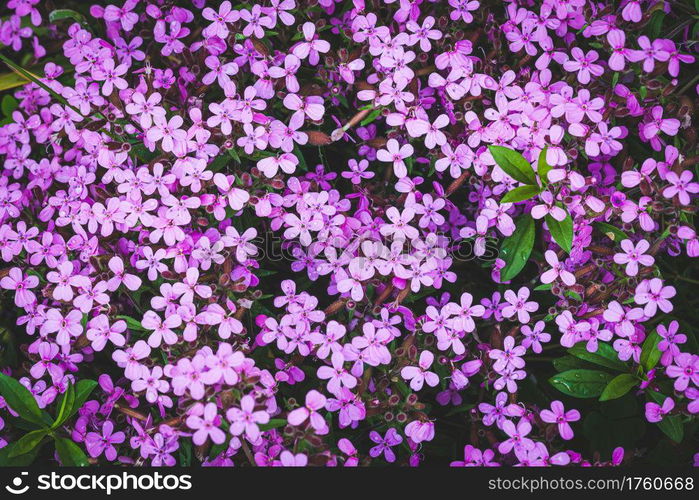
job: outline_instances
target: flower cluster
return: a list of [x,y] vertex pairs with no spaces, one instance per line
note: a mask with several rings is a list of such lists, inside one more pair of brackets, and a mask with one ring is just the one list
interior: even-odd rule
[[[39,0],[9,0],[0,25],[1,60],[8,66],[0,127],[0,284],[5,315],[0,327],[0,462],[44,460],[69,465],[112,463],[139,465],[281,466],[445,463],[454,466],[617,465],[623,462],[699,462],[691,446],[699,404],[699,370],[696,287],[699,240],[695,227],[697,144],[693,8],[682,2],[558,0],[268,0],[242,2],[139,0],[93,5],[67,1],[68,8],[51,11]],[[17,446],[26,429],[49,430],[56,446]]]

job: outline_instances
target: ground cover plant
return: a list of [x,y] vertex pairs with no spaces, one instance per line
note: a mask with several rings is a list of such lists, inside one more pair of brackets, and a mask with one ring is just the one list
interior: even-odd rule
[[0,163],[0,465],[387,466],[610,466],[634,464],[690,465],[698,462],[696,429],[699,409],[697,179],[697,43],[699,3],[670,0],[380,0],[142,1],[8,0],[0,11]]

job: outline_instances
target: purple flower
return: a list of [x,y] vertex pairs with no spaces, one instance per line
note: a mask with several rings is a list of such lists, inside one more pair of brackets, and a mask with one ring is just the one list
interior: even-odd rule
[[396,458],[395,454],[391,448],[401,443],[403,439],[394,428],[389,428],[384,437],[382,437],[377,431],[371,431],[369,434],[370,440],[378,444],[370,449],[369,454],[374,458],[379,456],[383,453],[385,460],[390,463],[394,462]]
[[580,420],[581,417],[579,412],[573,409],[566,412],[563,405],[560,401],[553,401],[551,404],[551,410],[546,409],[541,411],[540,416],[544,422],[557,424],[559,433],[562,438],[566,440],[570,440],[575,436],[569,422],[574,422]]
[[91,457],[96,458],[104,453],[106,459],[113,462],[117,456],[117,451],[114,445],[124,442],[126,435],[122,432],[113,432],[114,426],[112,421],[108,420],[103,423],[101,434],[95,432],[91,432],[86,435],[85,440],[86,448]]

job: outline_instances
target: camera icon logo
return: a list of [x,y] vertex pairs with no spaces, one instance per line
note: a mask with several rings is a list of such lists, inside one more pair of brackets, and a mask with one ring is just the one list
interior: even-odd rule
[[26,493],[29,489],[28,485],[21,486],[23,485],[23,476],[27,476],[29,472],[21,472],[21,475],[16,477],[12,479],[12,484],[4,487],[10,494],[20,495]]

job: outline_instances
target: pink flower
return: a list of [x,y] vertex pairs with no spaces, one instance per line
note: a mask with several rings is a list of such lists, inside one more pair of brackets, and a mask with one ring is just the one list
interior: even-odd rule
[[654,69],[656,60],[662,62],[667,61],[670,57],[670,53],[664,49],[665,45],[661,40],[655,40],[651,43],[647,36],[641,35],[637,41],[642,50],[637,51],[633,59],[634,60],[643,60],[643,71],[650,74]]
[[352,390],[357,384],[357,379],[344,368],[345,358],[341,352],[334,352],[331,357],[332,367],[328,366],[322,366],[318,368],[317,373],[318,378],[322,380],[328,380],[327,385],[327,390],[333,394],[338,394],[342,386]]
[[70,337],[78,337],[82,334],[83,330],[81,323],[83,315],[79,310],[72,310],[64,316],[59,309],[49,309],[46,313],[46,320],[41,328],[42,333],[47,334],[56,332],[56,343],[61,346],[70,344]]
[[502,430],[510,437],[506,440],[498,445],[498,451],[503,454],[509,453],[513,448],[517,450],[522,448],[526,450],[533,449],[535,445],[533,441],[526,437],[531,431],[532,427],[529,421],[525,418],[521,418],[516,426],[511,420],[507,420],[503,421]]
[[324,409],[327,398],[316,390],[311,390],[306,395],[305,402],[305,406],[295,409],[288,414],[287,420],[291,425],[298,426],[309,419],[311,426],[317,434],[322,435],[327,434],[329,431],[326,421],[318,411]]
[[120,90],[123,90],[127,88],[128,84],[125,79],[120,77],[128,71],[128,66],[125,64],[120,64],[116,67],[114,60],[110,58],[102,62],[101,67],[94,67],[92,71],[92,76],[94,80],[104,82],[102,88],[102,94],[108,96],[112,94],[114,87]]
[[314,24],[310,22],[305,22],[302,27],[302,32],[304,37],[304,41],[297,44],[292,48],[292,53],[302,60],[308,58],[311,65],[317,65],[320,59],[319,53],[327,53],[330,49],[330,44],[326,41],[319,39],[316,33],[316,29]]
[[666,373],[668,377],[675,379],[674,386],[675,390],[681,392],[685,391],[691,381],[695,386],[699,386],[699,356],[688,353],[681,353],[674,357],[674,363],[666,368]]
[[652,402],[647,402],[645,406],[645,412],[646,418],[649,422],[653,423],[657,423],[663,420],[664,416],[668,414],[674,408],[675,404],[673,398],[667,397],[661,406],[656,403]]
[[695,182],[692,182],[693,174],[690,170],[685,170],[679,175],[672,171],[667,172],[666,179],[671,185],[664,188],[662,193],[665,198],[672,198],[677,195],[679,202],[683,205],[689,205],[691,202],[691,198],[690,194],[694,194],[699,193],[699,183]]
[[111,258],[108,264],[109,269],[115,274],[108,282],[108,289],[111,291],[116,291],[122,283],[127,288],[132,291],[139,289],[142,283],[141,279],[135,275],[126,273],[122,259],[116,256]]
[[395,462],[396,458],[395,454],[391,448],[401,443],[403,439],[394,428],[390,427],[386,432],[385,436],[383,438],[377,431],[370,431],[369,438],[378,445],[373,447],[369,450],[370,456],[375,458],[383,453],[385,460],[390,463]]
[[573,438],[574,434],[569,422],[579,421],[581,417],[579,412],[574,409],[566,412],[562,403],[556,400],[551,403],[551,410],[546,409],[541,411],[540,416],[544,422],[557,424],[560,436],[565,440],[569,440]]
[[48,281],[56,284],[52,294],[53,298],[57,300],[72,301],[74,294],[73,287],[90,286],[90,279],[86,276],[79,275],[75,274],[73,263],[70,261],[64,261],[57,267],[58,271],[51,271],[47,273],[46,277]]
[[428,421],[414,420],[407,424],[404,430],[405,435],[411,439],[416,444],[426,441],[431,441],[434,437],[435,433],[434,426],[434,422]]
[[343,171],[340,175],[344,178],[350,179],[351,183],[356,185],[361,183],[363,179],[370,179],[375,176],[375,172],[367,172],[367,168],[369,167],[369,162],[366,160],[362,160],[358,162],[354,159],[348,160],[349,171]]
[[[25,276],[20,268],[14,267],[9,272],[7,276],[3,277],[0,281],[0,286],[4,289],[15,291],[14,298],[15,306],[23,308],[32,304],[36,301],[36,296],[30,289],[36,287],[39,283],[38,276],[30,275]],[[60,295],[64,297],[68,294],[64,293]],[[54,298],[56,293],[54,289]],[[72,265],[70,265],[71,270],[72,272]]]
[[186,423],[189,428],[195,430],[192,436],[193,443],[197,445],[203,445],[209,437],[214,444],[220,444],[224,442],[226,435],[220,428],[221,420],[217,410],[216,404],[208,402],[205,406],[200,404],[196,405],[187,418]]
[[594,50],[590,50],[586,55],[579,47],[573,47],[571,50],[572,60],[569,60],[563,63],[563,67],[566,71],[573,72],[577,72],[577,80],[584,85],[590,82],[591,76],[598,77],[604,73],[604,70],[602,66],[594,63],[599,57],[598,53]]
[[590,322],[584,321],[575,321],[570,311],[566,310],[557,316],[555,320],[560,332],[563,334],[560,340],[561,345],[568,348],[573,347],[578,342],[584,339],[591,328]]
[[525,410],[523,406],[508,403],[508,395],[504,392],[499,392],[495,398],[494,406],[486,402],[478,404],[478,409],[483,415],[483,424],[489,426],[496,422],[497,427],[502,428],[502,425],[507,421],[507,417],[521,417],[525,414]]
[[146,367],[142,365],[140,377],[132,381],[131,387],[134,392],[138,392],[145,391],[146,399],[149,403],[155,403],[159,397],[159,393],[168,393],[170,385],[166,380],[162,380],[163,374],[163,369],[159,366],[155,366],[150,370]]
[[679,333],[679,323],[673,319],[667,327],[661,324],[657,326],[657,333],[663,339],[659,341],[657,346],[659,351],[663,353],[661,361],[665,366],[669,365],[674,357],[680,354],[679,344],[684,344],[687,340],[686,335]]
[[228,24],[236,22],[240,19],[240,15],[239,11],[232,9],[231,2],[227,0],[224,0],[219,7],[218,12],[208,6],[203,10],[202,15],[205,19],[213,22],[203,30],[208,37],[215,36],[225,40],[228,36],[229,32]]
[[574,275],[564,269],[564,264],[559,261],[556,253],[550,249],[545,252],[545,259],[552,268],[541,275],[541,282],[545,284],[551,283],[557,279],[560,278],[563,283],[568,286],[574,285],[576,281]]
[[649,317],[655,316],[659,307],[665,313],[670,313],[673,309],[672,303],[668,300],[676,295],[676,289],[672,286],[663,286],[663,280],[656,278],[648,280],[643,280],[636,288],[634,298],[635,302],[640,305],[645,305],[644,310],[644,314]]
[[376,154],[378,160],[385,162],[392,162],[393,164],[394,173],[398,179],[408,176],[408,172],[404,160],[405,159],[413,155],[414,149],[409,143],[399,147],[398,141],[394,139],[389,139],[386,144],[386,149],[379,149]]
[[106,459],[110,461],[114,461],[118,455],[114,444],[119,444],[125,441],[125,434],[122,432],[113,432],[114,426],[112,421],[108,420],[103,423],[101,435],[95,432],[88,433],[85,438],[85,444],[88,452],[91,457],[98,458],[103,452]]
[[413,366],[407,366],[401,369],[401,376],[406,380],[410,380],[410,386],[413,390],[418,391],[420,390],[425,382],[431,387],[436,386],[439,382],[439,378],[435,372],[428,371],[434,360],[434,356],[430,351],[424,350],[420,355],[418,365],[417,367]]
[[127,326],[125,320],[119,320],[110,325],[108,316],[104,314],[100,314],[89,321],[87,325],[88,327],[86,335],[91,342],[92,348],[97,352],[102,351],[109,341],[117,346],[121,347],[125,345],[125,338],[123,334],[126,330]]
[[615,332],[619,335],[629,337],[633,335],[635,330],[633,322],[641,320],[644,316],[643,309],[639,308],[632,308],[626,309],[616,301],[611,301],[603,314],[604,320],[611,323],[615,323]]
[[622,249],[625,253],[618,253],[614,255],[614,262],[621,265],[626,265],[625,271],[628,276],[636,276],[638,273],[639,264],[645,266],[651,266],[655,261],[654,256],[644,254],[650,248],[650,244],[645,239],[641,239],[635,246],[631,240],[627,239],[620,243]]
[[249,395],[244,395],[240,401],[240,408],[233,407],[228,410],[226,415],[231,424],[230,429],[231,434],[237,436],[245,433],[246,438],[251,442],[256,442],[260,436],[261,432],[257,424],[265,424],[269,422],[270,416],[266,411],[261,410],[255,411],[255,401],[253,397]]
[[548,343],[551,339],[550,334],[543,331],[545,327],[545,323],[542,321],[537,321],[533,329],[527,325],[523,325],[521,328],[521,332],[525,337],[522,341],[522,345],[527,349],[531,348],[533,352],[538,354],[542,352],[542,348],[541,343]]
[[526,301],[530,294],[528,287],[521,287],[517,293],[517,294],[510,290],[505,291],[504,296],[505,300],[510,304],[503,308],[502,313],[505,318],[510,318],[517,314],[517,317],[520,323],[528,323],[530,319],[529,313],[537,311],[539,307],[538,303],[531,301]]

